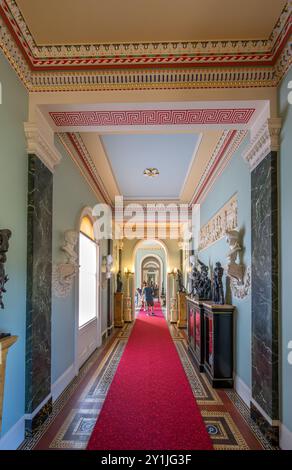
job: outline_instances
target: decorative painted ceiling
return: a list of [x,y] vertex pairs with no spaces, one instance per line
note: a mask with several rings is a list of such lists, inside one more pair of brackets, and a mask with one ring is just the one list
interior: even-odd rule
[[127,43],[184,41],[235,40],[268,39],[285,5],[286,0],[244,0],[244,6],[242,0],[171,0],[109,0],[105,1],[87,0],[49,0],[15,0],[35,41],[38,46],[54,45],[83,44]]
[[30,91],[101,90],[183,88],[276,86],[291,63],[291,1],[273,0],[207,0],[171,2],[171,8],[167,0],[127,1],[110,0],[106,2],[71,0],[53,1],[37,0],[0,0],[0,46]]
[[[105,135],[101,137],[102,142],[121,193],[128,200],[150,199],[154,200],[159,199],[172,199],[179,200],[181,192],[196,154],[200,140],[200,136],[192,134],[175,134],[171,135],[155,134],[149,134],[147,135]],[[160,175],[154,178],[148,178],[143,175],[144,170],[149,167],[158,168]]]

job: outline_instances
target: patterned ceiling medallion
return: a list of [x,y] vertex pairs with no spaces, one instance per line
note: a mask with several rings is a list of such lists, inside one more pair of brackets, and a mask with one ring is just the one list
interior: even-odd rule
[[146,168],[143,173],[146,177],[148,177],[153,178],[158,176],[159,174],[159,170],[156,168]]

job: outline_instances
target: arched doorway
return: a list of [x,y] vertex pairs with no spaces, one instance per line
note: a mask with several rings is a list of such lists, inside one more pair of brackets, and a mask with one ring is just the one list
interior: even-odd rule
[[75,371],[77,372],[84,363],[93,352],[101,343],[100,299],[99,291],[100,287],[100,251],[98,242],[97,242],[94,230],[94,220],[91,214],[91,209],[87,208],[82,211],[79,227],[79,262],[78,285],[78,297],[76,317],[76,336],[75,359]]
[[142,287],[143,281],[152,281],[154,285],[157,284],[157,290],[156,294],[161,298],[161,294],[163,296],[162,301],[165,306],[166,304],[167,278],[168,256],[168,252],[164,243],[159,240],[154,239],[152,240],[140,240],[136,245],[133,251],[133,266],[135,266],[135,289]]

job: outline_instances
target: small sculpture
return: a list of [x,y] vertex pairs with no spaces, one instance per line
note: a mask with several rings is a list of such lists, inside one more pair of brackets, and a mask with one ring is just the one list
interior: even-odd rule
[[117,274],[117,288],[116,292],[118,293],[121,293],[123,290],[123,285],[121,271],[119,270]]
[[200,300],[210,300],[212,292],[211,287],[211,281],[208,276],[209,268],[205,264],[198,260],[198,264],[201,266],[199,271],[196,265],[196,260],[193,255],[190,259],[192,266],[192,271],[190,275],[191,285],[191,290],[190,295]]
[[4,230],[0,230],[0,308],[4,310],[3,295],[5,292],[6,294],[5,284],[7,283],[9,279],[5,272],[5,270],[4,265],[7,259],[6,253],[8,252],[9,246],[9,240],[11,237],[12,233],[10,230],[6,229]]
[[224,305],[225,301],[224,295],[223,280],[222,282],[224,270],[220,262],[217,262],[214,270],[213,277],[213,299],[215,303],[220,305]]
[[210,278],[208,276],[209,268],[203,263],[199,260],[198,261],[199,265],[200,264],[201,268],[200,279],[198,289],[198,293],[199,299],[208,300],[210,300],[212,295],[211,282]]
[[187,292],[186,291],[186,290],[183,284],[183,277],[182,273],[178,268],[177,273],[177,282],[178,292],[183,293]]

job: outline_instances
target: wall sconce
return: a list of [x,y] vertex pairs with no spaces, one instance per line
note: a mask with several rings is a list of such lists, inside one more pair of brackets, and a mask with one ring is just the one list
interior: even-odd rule
[[130,271],[129,268],[125,267],[127,268],[124,268],[124,274],[127,275],[134,275],[134,271]]

